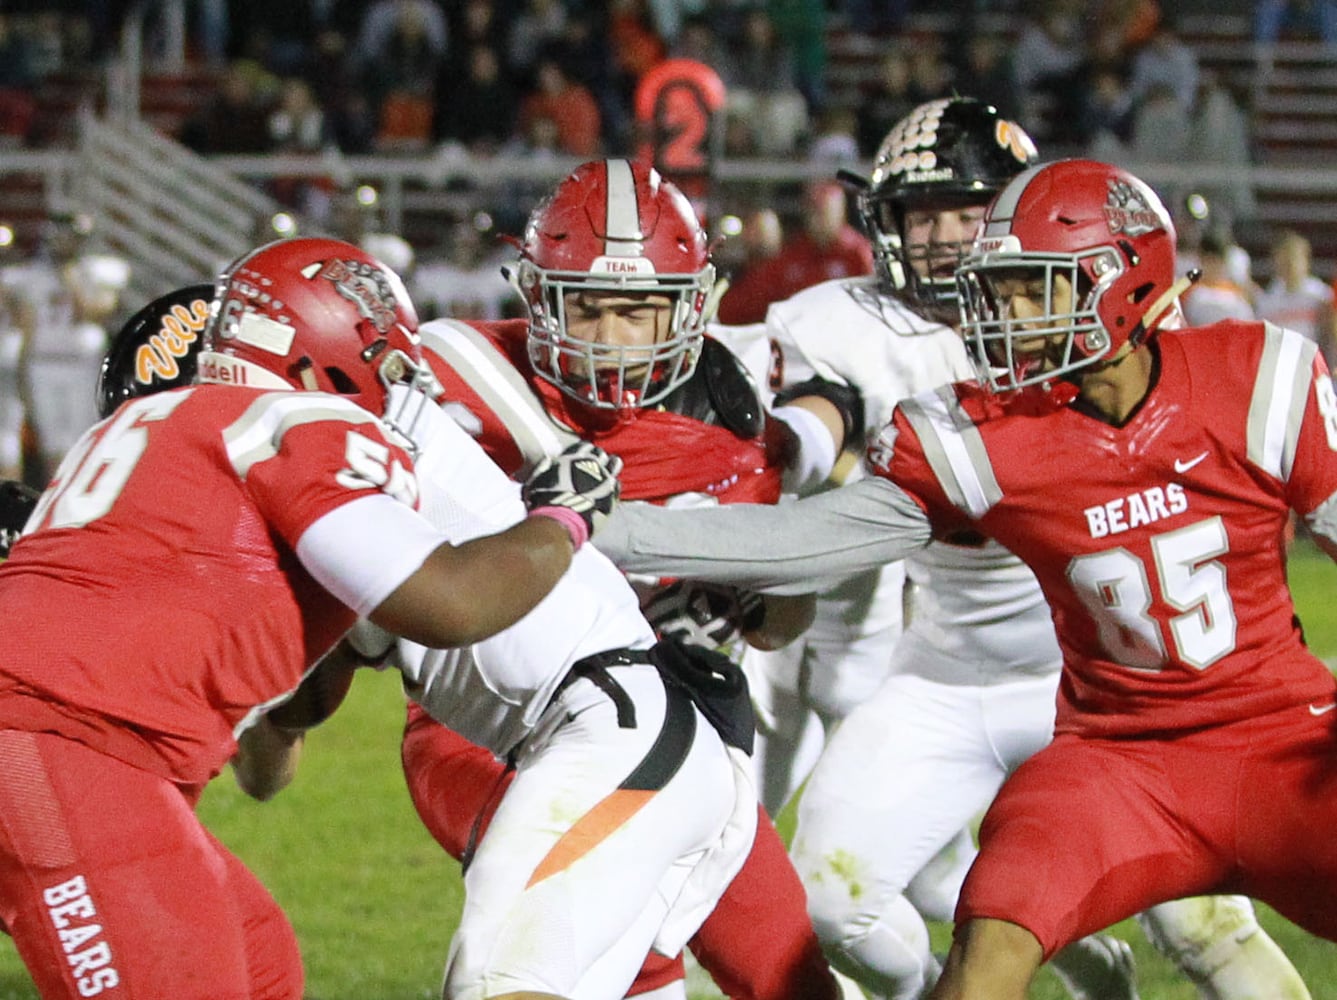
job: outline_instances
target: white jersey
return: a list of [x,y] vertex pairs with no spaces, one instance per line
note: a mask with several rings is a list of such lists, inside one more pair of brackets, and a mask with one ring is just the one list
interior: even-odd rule
[[873,435],[889,421],[896,403],[922,390],[973,376],[975,371],[960,336],[949,327],[923,319],[895,300],[878,293],[875,278],[864,277],[823,282],[769,307],[765,324],[773,346],[772,390],[815,376],[858,387],[865,402],[865,430]]
[[[554,590],[518,623],[491,638],[463,649],[435,650],[401,640],[398,656],[408,692],[436,719],[472,741],[503,756],[531,731],[574,662],[591,654],[612,649],[649,647],[656,640],[621,572],[592,546],[583,546]],[[441,409],[428,407],[414,432],[422,450],[416,467],[423,515],[455,544],[506,528],[527,516],[518,488]]]
[[[1018,674],[1057,673],[1060,657],[1047,606],[1032,573],[1020,560],[995,543],[960,545],[936,542],[905,560],[908,577],[915,586],[909,625],[894,654],[893,670],[918,673],[944,683],[989,684]],[[879,293],[872,277],[824,282],[771,307],[766,326],[777,346],[772,350],[783,369],[777,373],[786,385],[816,375],[858,387],[864,400],[866,433],[872,436],[888,422],[896,405],[905,398],[946,383],[974,377],[976,370],[960,335],[947,326],[923,318],[899,301]]]
[[[434,719],[499,755],[508,756],[516,770],[465,873],[465,904],[447,961],[444,994],[463,1000],[483,1000],[497,991],[551,994],[581,1000],[623,995],[648,950],[677,954],[708,915],[749,854],[756,827],[756,794],[745,754],[724,744],[686,694],[669,687],[649,662],[608,666],[603,674],[618,696],[584,676],[567,682],[574,662],[597,652],[650,648],[656,639],[623,575],[591,545],[585,545],[547,598],[515,625],[464,650],[430,650],[401,640],[397,646],[407,690]],[[413,432],[422,452],[416,464],[422,514],[454,543],[507,527],[526,515],[517,484],[509,479],[441,408],[427,406]],[[535,939],[534,926],[554,931]]]

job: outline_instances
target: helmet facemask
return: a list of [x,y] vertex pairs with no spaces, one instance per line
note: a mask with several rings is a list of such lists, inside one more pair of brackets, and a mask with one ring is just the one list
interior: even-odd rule
[[[615,410],[642,408],[659,403],[691,377],[702,349],[708,303],[715,281],[713,264],[694,274],[603,275],[589,272],[546,271],[522,261],[516,278],[530,305],[529,355],[536,374],[573,398],[596,409]],[[653,343],[641,345],[606,344],[571,336],[567,297],[582,293],[632,299],[642,296],[664,298],[668,309]]]
[[960,240],[953,242],[929,242],[912,240],[908,223],[911,211],[934,214],[977,209],[980,217],[992,194],[991,190],[973,198],[924,196],[912,201],[889,196],[875,197],[867,194],[860,200],[860,209],[873,246],[876,276],[883,293],[899,297],[925,318],[953,326],[959,318],[958,295],[955,271],[972,247],[974,232],[963,233]]
[[[1107,247],[1081,254],[1006,253],[971,255],[957,272],[962,327],[980,370],[980,376],[995,392],[1009,392],[1070,377],[1102,361],[1110,354],[1112,340],[1099,315],[1100,299],[1124,269],[1116,252]],[[1041,304],[1033,315],[1014,315],[1013,297],[1023,285],[1027,301]]]
[[[388,347],[386,340],[372,343],[363,354],[373,354],[378,342],[387,346],[380,349],[384,356],[376,368],[377,377],[385,391],[385,405],[381,421],[401,446],[405,447],[416,459],[421,449],[416,437],[419,423],[428,407],[435,406],[445,391],[426,363],[417,361],[402,349]],[[401,329],[402,334],[409,333]]]

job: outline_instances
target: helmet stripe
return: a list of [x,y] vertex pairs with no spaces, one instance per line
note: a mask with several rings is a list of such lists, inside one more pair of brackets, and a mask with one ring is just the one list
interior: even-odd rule
[[1011,232],[1011,224],[1019,202],[1035,174],[1044,168],[1044,164],[1036,164],[1016,176],[997,196],[987,215],[987,223],[980,237],[1006,236]]
[[622,159],[606,160],[607,188],[605,230],[605,255],[640,257],[643,253],[639,208],[634,175],[629,161]]

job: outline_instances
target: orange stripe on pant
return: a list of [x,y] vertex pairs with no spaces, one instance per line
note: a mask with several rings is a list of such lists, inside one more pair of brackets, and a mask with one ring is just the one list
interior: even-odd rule
[[656,794],[654,790],[635,790],[619,788],[597,804],[564,833],[535,870],[526,886],[527,889],[548,877],[564,870],[592,850],[625,823]]

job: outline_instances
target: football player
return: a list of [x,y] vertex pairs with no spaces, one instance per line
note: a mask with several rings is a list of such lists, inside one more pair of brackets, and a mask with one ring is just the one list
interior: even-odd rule
[[[452,737],[487,761],[487,816],[469,815],[465,911],[450,949],[447,996],[489,996],[501,986],[564,996],[609,995],[625,989],[656,935],[688,935],[746,853],[755,823],[755,792],[743,760],[720,769],[716,726],[742,745],[751,731],[743,685],[733,665],[669,641],[658,645],[625,578],[593,549],[583,548],[553,592],[521,622],[488,640],[448,652],[405,643],[399,659],[409,692],[461,735]],[[470,534],[523,515],[518,486],[485,457],[440,408],[420,416],[416,470],[425,514],[450,534]],[[302,730],[324,716],[279,717],[325,678],[342,693],[356,665],[380,662],[395,637],[364,622],[305,679],[292,700],[270,711],[244,736],[232,765],[245,789],[260,798],[275,793],[291,777]],[[104,407],[158,389],[164,373],[143,363],[182,308],[195,312],[190,288],[153,302],[119,334],[108,356],[99,392]],[[531,498],[554,461],[544,456],[524,487]],[[552,927],[548,948],[536,947],[525,927]],[[738,697],[712,696],[707,688],[728,688],[732,672]],[[468,498],[444,489],[451,482],[470,482]],[[576,920],[581,928],[578,943],[559,930]],[[716,823],[722,799],[730,807],[727,829]],[[450,798],[456,808],[471,801],[466,788]],[[620,871],[629,854],[636,858],[634,873]],[[194,367],[189,349],[179,360],[183,370]],[[511,762],[504,783],[499,757]],[[499,878],[495,866],[505,863],[509,877]],[[713,723],[691,704],[699,699]]]
[[[849,602],[819,601],[815,626],[797,643],[779,652],[747,654],[771,669],[749,673],[776,677],[775,663],[788,664],[823,719],[842,718],[803,791],[792,849],[817,930],[835,966],[887,998],[916,998],[938,975],[924,919],[949,920],[974,849],[963,830],[989,802],[1008,773],[1051,739],[1060,657],[1047,605],[1032,572],[1000,546],[972,530],[939,540],[905,560],[913,595],[908,630],[890,649],[899,619],[899,591],[882,588],[895,601],[880,612],[876,570],[842,582],[841,595],[864,583],[865,616],[852,615]],[[829,281],[772,306],[766,324],[781,401],[815,377],[858,389],[872,440],[898,402],[923,390],[974,375],[957,323],[956,266],[969,248],[989,200],[1036,158],[1025,131],[979,99],[956,97],[923,103],[888,131],[858,204],[876,253],[876,278]],[[1231,897],[1166,904],[1139,917],[1151,938],[1211,998],[1306,997],[1298,973],[1258,924],[1247,898]],[[1121,940],[1093,936],[1054,956],[1052,968],[1075,997],[1134,997],[1131,953]],[[890,666],[890,675],[870,694],[866,680]],[[857,777],[870,772],[883,776],[871,785]]]
[[43,997],[302,997],[301,963],[291,926],[261,884],[199,822],[192,808],[202,787],[226,762],[251,720],[290,695],[308,669],[360,615],[433,646],[464,644],[497,632],[532,609],[566,570],[591,527],[581,512],[612,507],[616,462],[587,454],[558,461],[570,473],[589,471],[589,488],[578,494],[535,487],[540,510],[492,536],[457,545],[415,512],[414,435],[432,379],[421,363],[414,310],[396,276],[354,246],[333,240],[291,240],[269,245],[239,258],[223,277],[200,357],[199,384],[134,400],[89,430],[66,456],[0,570],[0,607],[24,626],[0,636],[0,802],[0,915]]
[[1025,170],[990,203],[975,247],[958,272],[966,330],[985,384],[959,383],[905,400],[867,454],[875,477],[795,504],[692,512],[634,511],[612,528],[604,546],[630,568],[731,580],[747,586],[807,586],[810,574],[857,568],[905,555],[935,538],[973,529],[1004,544],[1034,571],[1051,609],[1063,660],[1054,739],[1010,776],[984,818],[980,850],[957,903],[957,937],[933,997],[1022,998],[1038,965],[1078,937],[1169,899],[1225,891],[1257,896],[1312,933],[1337,939],[1337,856],[1322,834],[1337,817],[1337,804],[1322,790],[1337,777],[1330,709],[1336,692],[1332,674],[1306,649],[1288,592],[1281,544],[1289,509],[1301,516],[1321,547],[1337,555],[1337,436],[1331,432],[1332,382],[1314,346],[1296,333],[1264,324],[1231,322],[1198,329],[1166,330],[1187,279],[1175,280],[1174,225],[1151,188],[1119,167],[1088,160],[1066,160]]
[[[626,500],[684,505],[777,500],[795,439],[786,424],[764,413],[753,385],[732,353],[702,332],[717,288],[705,234],[690,204],[675,187],[643,164],[617,159],[585,163],[563,180],[529,218],[513,276],[530,318],[498,322],[435,319],[423,326],[426,357],[445,388],[446,410],[477,438],[499,467],[518,476],[571,441],[588,440],[622,459],[622,493]],[[730,996],[755,1000],[835,997],[837,989],[806,914],[802,889],[770,820],[758,809],[757,835],[747,862],[691,943],[695,956]],[[450,693],[428,691],[410,711],[402,752],[410,791],[425,824],[452,855],[490,851],[487,837],[478,840],[490,797],[509,779],[501,762],[434,720],[433,701]],[[728,588],[700,589],[640,579],[647,614],[658,629],[713,648],[741,632],[752,642],[775,646],[791,639],[810,619],[806,600],[760,601]],[[672,951],[650,955],[632,993],[683,996],[682,966]]]
[[[618,596],[628,588],[618,573],[613,586],[596,576],[568,586],[565,580],[523,623],[468,651],[439,652],[404,644],[399,658],[415,701],[404,746],[405,767],[416,802],[429,828],[452,854],[465,860],[469,905],[455,952],[470,957],[508,903],[496,895],[510,885],[488,873],[493,865],[516,863],[496,845],[513,844],[517,825],[544,829],[519,802],[546,816],[551,796],[571,794],[571,782],[539,759],[571,752],[570,730],[525,741],[530,709],[515,700],[519,672],[564,672],[627,612]],[[733,880],[723,911],[734,915],[729,938],[705,929],[693,945],[736,997],[817,998],[834,996],[835,986],[805,913],[801,887],[769,820],[747,863],[748,876]],[[660,433],[692,430],[699,445],[692,462],[712,461],[716,467],[695,470],[703,486],[725,484],[741,470],[747,474],[739,488],[746,497],[765,496],[779,477],[778,465],[765,470],[764,448],[755,436],[706,424],[716,405],[727,408],[737,428],[760,427],[755,395],[727,353],[714,344],[712,367],[701,371],[689,401],[700,424],[669,414],[647,423]],[[636,181],[648,220],[659,218],[659,242],[653,249],[661,266],[707,273],[693,282],[671,273],[661,280],[665,288],[710,290],[701,229],[672,186],[656,187],[658,179],[637,167]],[[145,350],[160,343],[159,331],[152,321],[128,331],[131,343],[114,345],[101,394],[106,402],[152,390],[163,373],[143,361]],[[727,587],[703,596],[677,588],[659,606],[659,619],[674,615],[663,631],[676,633],[729,629],[728,618],[742,614]],[[632,990],[682,996],[681,963],[654,953]],[[431,503],[431,484],[450,459],[427,438],[417,467],[427,515],[434,518],[451,514]],[[432,331],[434,366],[448,379],[447,399],[460,399],[464,378],[441,359],[438,331]],[[554,205],[559,213],[589,196],[593,163]],[[285,761],[277,754],[249,780],[270,787],[282,783]],[[586,732],[587,752],[616,766],[626,753],[603,747]],[[360,627],[356,642],[372,658],[389,644]],[[754,608],[750,634],[758,641],[781,641]],[[188,290],[163,300],[164,312],[193,311]],[[490,484],[503,475],[496,468],[472,470],[465,479]],[[732,945],[733,935],[746,943],[762,920],[769,927],[765,939],[745,947]],[[572,436],[551,422],[552,449],[557,454]],[[643,880],[654,861],[648,850],[634,873]],[[622,914],[581,916],[582,925],[618,919]],[[699,322],[684,312],[683,332],[696,337]],[[525,468],[548,461],[543,451],[531,449]],[[486,691],[500,692],[513,704],[493,704]],[[676,350],[662,352],[684,365],[696,364]],[[501,326],[524,340],[525,323]],[[582,876],[597,898],[605,889],[596,880]],[[699,808],[694,802],[675,805],[683,817]],[[447,402],[447,411],[464,420],[459,403]],[[690,251],[680,264],[672,256],[681,245]],[[601,601],[591,600],[601,586],[613,592]],[[599,977],[588,984],[607,991],[609,981]],[[495,433],[483,441],[493,444],[510,439]],[[584,549],[567,579],[579,570]]]

